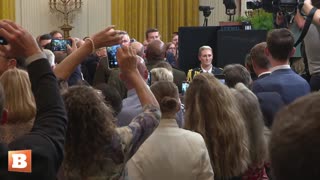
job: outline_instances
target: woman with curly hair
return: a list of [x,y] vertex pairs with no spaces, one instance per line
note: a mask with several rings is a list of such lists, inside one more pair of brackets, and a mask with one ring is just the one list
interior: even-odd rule
[[29,132],[33,125],[34,120],[36,113],[36,105],[35,101],[34,96],[31,89],[31,84],[28,73],[20,69],[14,68],[6,71],[2,74],[0,78],[0,82],[3,86],[5,97],[5,102],[4,107],[7,111],[7,119],[3,119],[0,126],[0,138],[1,142],[9,143],[18,137]]
[[236,105],[236,101],[232,94],[230,89],[209,73],[201,73],[194,78],[186,93],[185,102],[185,129],[191,130],[200,133],[203,137],[206,143],[211,160],[211,164],[215,175],[215,179],[232,179],[240,177],[247,169],[249,160],[248,139],[245,124],[239,111]]
[[158,125],[160,117],[160,109],[157,101],[137,70],[137,59],[135,54],[131,48],[123,47],[118,49],[117,57],[121,71],[126,78],[132,83],[137,93],[144,111],[133,119],[128,126],[117,128],[114,123],[113,110],[104,103],[104,96],[92,87],[82,86],[77,86],[69,88],[63,95],[68,116],[69,122],[66,137],[64,167],[64,173],[66,178],[71,180],[76,179],[118,179],[124,176],[124,172],[125,164],[138,149],[143,142],[145,141]]

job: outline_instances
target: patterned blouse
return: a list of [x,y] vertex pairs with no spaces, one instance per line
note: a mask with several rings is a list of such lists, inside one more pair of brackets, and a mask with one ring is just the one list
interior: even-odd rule
[[[104,163],[93,163],[88,167],[88,171],[91,176],[86,178],[88,180],[113,180],[124,179],[124,172],[125,166],[128,160],[132,157],[142,144],[152,133],[155,130],[159,123],[161,115],[160,109],[154,106],[150,105],[143,106],[143,112],[133,119],[129,126],[125,126],[120,128],[116,128],[116,132],[114,135],[111,143],[104,146],[105,151],[104,155],[100,162]],[[77,180],[81,179],[79,171],[72,171],[74,172],[65,173],[66,176],[65,179],[73,180]],[[103,164],[103,166],[99,166],[98,164]]]

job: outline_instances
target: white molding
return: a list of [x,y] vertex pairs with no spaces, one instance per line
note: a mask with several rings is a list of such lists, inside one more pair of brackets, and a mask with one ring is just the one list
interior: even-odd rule
[[[56,14],[52,14],[49,9],[49,0],[16,0],[16,22],[29,31],[35,37],[42,34],[47,33],[53,30],[60,30],[59,27],[64,23],[57,16]],[[82,38],[92,34],[111,24],[111,0],[83,0],[83,5],[80,11],[76,13],[76,15],[71,25],[74,26],[74,29],[70,31],[71,37],[77,37]]]

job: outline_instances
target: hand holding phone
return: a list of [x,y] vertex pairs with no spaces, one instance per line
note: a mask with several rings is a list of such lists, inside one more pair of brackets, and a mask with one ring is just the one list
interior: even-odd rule
[[51,42],[51,50],[54,51],[67,51],[67,45],[73,46],[72,45],[72,41],[68,39],[52,39]]

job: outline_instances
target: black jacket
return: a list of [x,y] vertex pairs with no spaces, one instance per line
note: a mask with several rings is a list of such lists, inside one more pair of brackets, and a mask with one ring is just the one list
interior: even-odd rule
[[[67,119],[63,101],[60,95],[56,78],[51,69],[50,65],[46,59],[33,61],[27,68],[36,102],[37,110],[36,118],[31,132],[19,138],[7,145],[0,143],[0,179],[3,180],[29,179],[38,180],[49,180],[54,179],[63,159],[63,154],[65,135],[67,124]],[[8,150],[24,150],[27,149],[32,149],[32,173],[24,173],[8,172]]]

